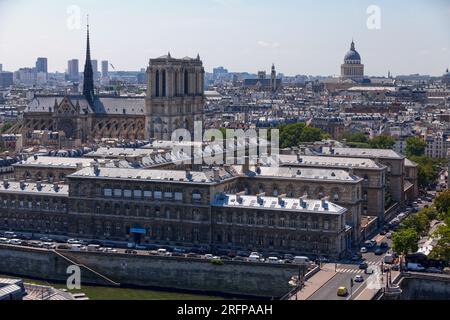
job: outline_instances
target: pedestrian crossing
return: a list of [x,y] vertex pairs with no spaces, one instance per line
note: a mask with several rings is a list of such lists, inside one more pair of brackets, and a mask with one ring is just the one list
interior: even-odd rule
[[[337,266],[339,267],[335,270],[339,273],[343,273],[360,274],[364,274],[365,272],[366,271],[358,268],[360,267],[356,266],[342,265],[344,266]],[[377,267],[381,266],[381,261],[366,261],[367,265],[368,264],[370,269],[373,269],[374,266],[378,266]]]

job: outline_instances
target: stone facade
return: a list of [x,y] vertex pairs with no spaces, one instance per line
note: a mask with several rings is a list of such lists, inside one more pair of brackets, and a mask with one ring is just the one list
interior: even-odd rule
[[160,140],[171,140],[172,132],[178,129],[186,129],[193,135],[195,121],[203,121],[203,110],[205,102],[204,91],[204,76],[205,72],[200,58],[194,59],[188,57],[181,59],[172,58],[169,53],[168,55],[155,59],[151,59],[147,70],[148,78],[148,88],[146,102],[146,139],[154,138]]

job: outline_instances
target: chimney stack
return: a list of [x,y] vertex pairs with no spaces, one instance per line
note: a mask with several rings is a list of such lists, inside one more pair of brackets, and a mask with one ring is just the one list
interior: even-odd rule
[[243,192],[236,193],[236,199],[239,204],[242,204],[243,200],[242,196],[245,195],[245,191],[241,191]]
[[305,209],[307,207],[307,203],[306,201],[308,197],[309,196],[305,195],[301,197],[300,198],[300,206]]
[[38,191],[41,191],[42,189],[42,182],[41,181],[37,181],[36,183],[36,187]]
[[286,201],[282,200],[288,196],[286,194],[282,194],[278,196],[278,204],[282,207],[284,207],[285,203],[285,202]]
[[214,168],[213,171],[214,175],[214,179],[215,181],[219,181],[221,180],[220,175],[220,169],[216,168]]
[[261,193],[257,194],[257,201],[259,205],[263,205],[264,204],[264,200],[263,198],[265,195],[265,193]]
[[23,190],[25,189],[25,182],[26,181],[22,180],[20,182],[20,189]]
[[59,185],[56,181],[53,185],[53,188],[55,192],[58,192],[60,188],[59,189]]
[[5,189],[8,189],[9,185],[9,183],[8,179],[4,179],[3,181],[3,185]]

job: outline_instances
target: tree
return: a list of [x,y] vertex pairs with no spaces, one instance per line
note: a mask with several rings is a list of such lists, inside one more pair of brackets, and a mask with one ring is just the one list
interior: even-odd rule
[[0,133],[5,133],[7,131],[13,126],[12,123],[5,123],[1,128]]
[[345,138],[347,142],[360,143],[368,143],[369,140],[366,134],[362,133],[345,133],[343,137],[344,140]]
[[448,189],[438,195],[435,200],[435,205],[438,212],[439,213],[442,215],[446,215],[447,216],[449,215],[450,203],[450,189]]
[[450,218],[447,218],[444,225],[440,226],[435,232],[434,237],[438,239],[438,241],[436,245],[433,249],[430,255],[430,258],[439,260],[450,261]]
[[425,155],[426,143],[426,142],[418,137],[411,137],[407,139],[406,152],[407,157],[414,157],[412,156],[420,157]]
[[393,249],[397,252],[406,255],[410,252],[417,252],[418,248],[418,235],[416,231],[412,229],[402,229],[394,234],[392,238],[393,242]]
[[384,135],[383,135],[376,137],[368,142],[371,148],[376,149],[390,149],[394,146],[395,142],[395,141],[392,137]]
[[402,229],[406,230],[410,229],[415,231],[417,235],[423,236],[427,234],[430,228],[430,221],[428,216],[426,212],[422,211],[415,215],[410,216],[403,221],[402,225]]
[[435,159],[425,156],[413,156],[409,158],[418,164],[419,168],[418,169],[418,174],[419,186],[424,189],[439,178],[440,167],[444,164],[444,159]]
[[286,148],[296,146],[304,142],[311,142],[320,141],[330,136],[320,129],[306,126],[306,123],[296,123],[294,124],[282,125],[277,128],[280,130],[279,136],[280,140],[280,148]]

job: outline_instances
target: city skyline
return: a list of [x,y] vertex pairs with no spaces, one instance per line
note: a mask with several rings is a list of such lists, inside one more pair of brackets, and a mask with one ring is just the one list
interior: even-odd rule
[[[377,4],[380,9],[380,30],[370,30],[367,26],[369,1],[349,1],[345,5],[324,1],[319,5],[304,1],[300,3],[286,0],[284,6],[277,7],[267,1],[207,0],[186,3],[178,1],[165,2],[157,0],[150,3],[136,1],[133,6],[124,7],[116,1],[89,3],[85,1],[42,1],[38,4],[21,1],[2,0],[0,4],[0,55],[4,70],[14,71],[22,67],[34,65],[36,57],[48,57],[50,72],[64,72],[68,61],[74,58],[84,62],[86,15],[91,15],[92,58],[98,60],[108,60],[119,70],[139,70],[148,65],[148,60],[171,52],[172,56],[179,57],[200,55],[207,71],[222,65],[235,72],[245,71],[255,73],[262,68],[268,70],[273,62],[279,71],[287,75],[303,74],[312,75],[338,75],[340,66],[353,38],[369,76],[384,76],[390,70],[394,75],[418,73],[439,76],[449,67],[450,55],[450,41],[446,35],[449,26],[450,6],[444,1],[438,1],[432,6],[420,0],[393,4],[381,1]],[[32,31],[20,24],[17,14],[35,26]],[[210,40],[220,34],[220,38],[215,41]],[[17,50],[27,54],[16,55]],[[45,16],[57,18],[46,20]],[[423,19],[417,19],[419,12]]]

